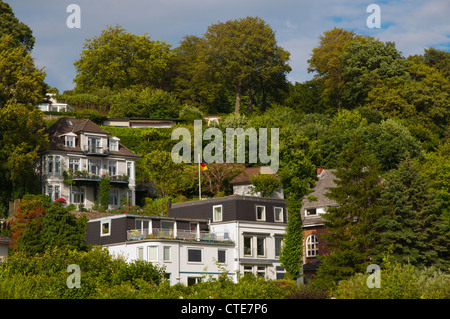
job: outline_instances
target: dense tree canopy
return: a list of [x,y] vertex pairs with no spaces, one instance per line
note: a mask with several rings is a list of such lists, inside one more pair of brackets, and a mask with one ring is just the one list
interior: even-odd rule
[[138,36],[127,32],[119,26],[112,27],[110,26],[105,30],[103,30],[101,34],[90,39],[87,39],[80,57],[74,64],[76,68],[77,74],[74,80],[76,84],[75,91],[82,93],[90,91],[93,88],[98,88],[107,87],[113,90],[117,90],[136,86],[141,88],[145,87],[158,88],[161,86],[170,57],[170,46],[164,42],[158,41],[153,41],[146,35]]

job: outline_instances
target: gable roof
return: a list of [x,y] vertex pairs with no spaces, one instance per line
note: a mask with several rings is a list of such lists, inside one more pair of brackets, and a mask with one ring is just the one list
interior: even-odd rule
[[[83,133],[90,133],[108,136],[111,134],[104,130],[99,126],[90,120],[88,119],[82,119],[62,117],[48,129],[49,139],[49,150],[65,151],[70,152],[78,152],[83,153],[83,151],[79,145],[70,148],[65,146],[63,136],[71,133],[77,135]],[[120,143],[119,144],[119,150],[108,152],[112,155],[117,155],[133,157],[141,157],[136,154]]]

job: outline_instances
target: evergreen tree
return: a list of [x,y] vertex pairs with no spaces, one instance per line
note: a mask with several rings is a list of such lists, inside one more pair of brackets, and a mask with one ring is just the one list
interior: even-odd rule
[[369,252],[373,242],[374,234],[373,225],[381,213],[377,202],[381,191],[379,171],[379,165],[372,154],[368,154],[362,148],[358,140],[354,140],[344,151],[340,168],[338,168],[335,174],[337,178],[335,188],[330,188],[326,196],[336,201],[339,207],[330,207],[324,215],[325,225],[329,233],[322,237],[327,241],[327,245],[330,250],[330,254],[323,257],[321,266],[316,277],[328,284],[350,276],[358,272],[365,272],[370,258]]
[[418,163],[405,160],[397,169],[389,173],[384,184],[380,202],[383,209],[383,215],[374,225],[377,236],[376,245],[373,250],[373,257],[376,262],[381,262],[385,251],[389,248],[392,252],[392,259],[400,263],[409,263],[415,266],[426,266],[437,265],[445,269],[448,265],[448,255],[446,247],[448,242],[448,233],[443,232],[444,223],[437,208],[437,202],[435,196],[430,191],[430,185],[421,172]]

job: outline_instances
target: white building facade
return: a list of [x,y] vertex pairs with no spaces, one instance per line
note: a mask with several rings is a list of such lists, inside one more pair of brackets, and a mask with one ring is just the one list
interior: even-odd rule
[[74,204],[86,208],[92,208],[95,204],[100,205],[100,181],[107,177],[110,181],[110,192],[108,208],[118,208],[123,205],[135,205],[135,160],[140,157],[132,152],[120,143],[118,138],[114,137],[89,120],[82,119],[60,118],[49,130],[49,149],[40,155],[38,167],[42,186],[42,193],[49,195],[52,201],[63,197],[67,204]]

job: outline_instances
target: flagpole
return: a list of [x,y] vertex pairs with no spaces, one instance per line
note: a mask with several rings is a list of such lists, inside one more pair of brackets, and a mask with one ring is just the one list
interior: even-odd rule
[[198,154],[198,166],[199,182],[199,200],[201,200],[201,179],[200,164],[201,166],[200,159],[200,154]]

